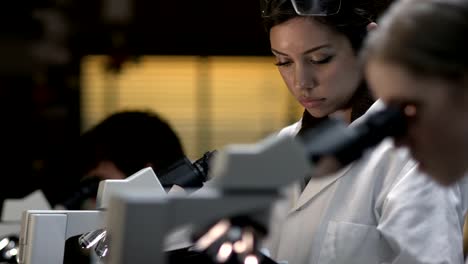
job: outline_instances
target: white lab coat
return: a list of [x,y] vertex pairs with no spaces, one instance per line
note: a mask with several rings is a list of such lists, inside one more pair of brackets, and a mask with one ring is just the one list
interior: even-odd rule
[[[417,171],[417,164],[410,158],[407,150],[394,148],[392,140],[385,140],[374,149],[365,154],[363,158],[331,176],[318,179],[311,179],[301,194],[298,183],[287,190],[287,199],[276,204],[273,213],[269,236],[265,243],[273,258],[279,261],[286,261],[290,264],[330,264],[419,263],[463,263],[462,237],[463,215],[465,211],[460,186],[455,185],[450,188],[442,187]],[[279,135],[294,135],[300,130],[300,121],[282,130]],[[371,112],[383,106],[376,102],[366,114],[354,123],[362,121]]]

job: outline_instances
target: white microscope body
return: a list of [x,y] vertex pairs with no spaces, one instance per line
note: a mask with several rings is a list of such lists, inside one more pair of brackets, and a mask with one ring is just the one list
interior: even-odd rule
[[37,190],[22,198],[18,199],[6,199],[3,204],[3,209],[1,213],[0,230],[0,262],[10,262],[18,258],[18,247],[21,225],[21,220],[23,211],[30,209],[50,210],[52,208],[41,190]]
[[24,264],[63,264],[65,242],[70,237],[82,234],[105,227],[105,218],[106,213],[105,209],[108,203],[111,194],[121,189],[125,189],[131,192],[138,192],[139,188],[151,189],[154,195],[165,193],[164,189],[160,184],[151,168],[145,168],[136,173],[124,180],[106,180],[101,182],[99,186],[97,201],[97,206],[98,210],[28,210],[23,213],[21,225],[19,257],[19,263]]
[[27,196],[21,199],[8,199],[4,201],[3,208],[1,215],[0,230],[0,237],[8,235],[19,235],[21,226],[21,219],[23,211],[30,209],[50,210],[52,208],[41,190],[36,190]]

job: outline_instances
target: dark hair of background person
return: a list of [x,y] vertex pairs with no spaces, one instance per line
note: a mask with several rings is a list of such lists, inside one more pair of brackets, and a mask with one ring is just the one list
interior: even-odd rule
[[94,168],[102,161],[109,161],[115,164],[118,169],[128,176],[147,166],[151,165],[156,174],[166,169],[175,162],[185,156],[181,142],[175,131],[166,120],[155,113],[148,111],[123,111],[111,115],[89,130],[82,134],[78,148],[79,148],[80,164],[81,175],[84,175]]
[[372,33],[366,41],[362,56],[364,60],[371,58],[402,66],[417,76],[432,76],[454,81],[465,78],[468,71],[468,1],[462,0],[418,0],[416,1],[403,1],[391,6],[390,10],[379,20],[379,29]]

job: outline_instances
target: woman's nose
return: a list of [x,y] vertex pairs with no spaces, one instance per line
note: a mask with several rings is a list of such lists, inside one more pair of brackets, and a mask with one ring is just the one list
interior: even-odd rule
[[316,86],[316,79],[314,75],[313,71],[307,69],[301,66],[297,66],[295,70],[295,87],[302,90],[305,89],[305,90],[312,89]]

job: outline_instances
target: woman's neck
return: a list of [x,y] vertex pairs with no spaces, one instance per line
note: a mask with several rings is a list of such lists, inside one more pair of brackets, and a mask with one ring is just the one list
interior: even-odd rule
[[345,109],[339,110],[331,114],[330,113],[330,117],[337,118],[342,120],[348,124],[349,125],[352,121],[351,116],[352,118],[352,108],[350,107]]

